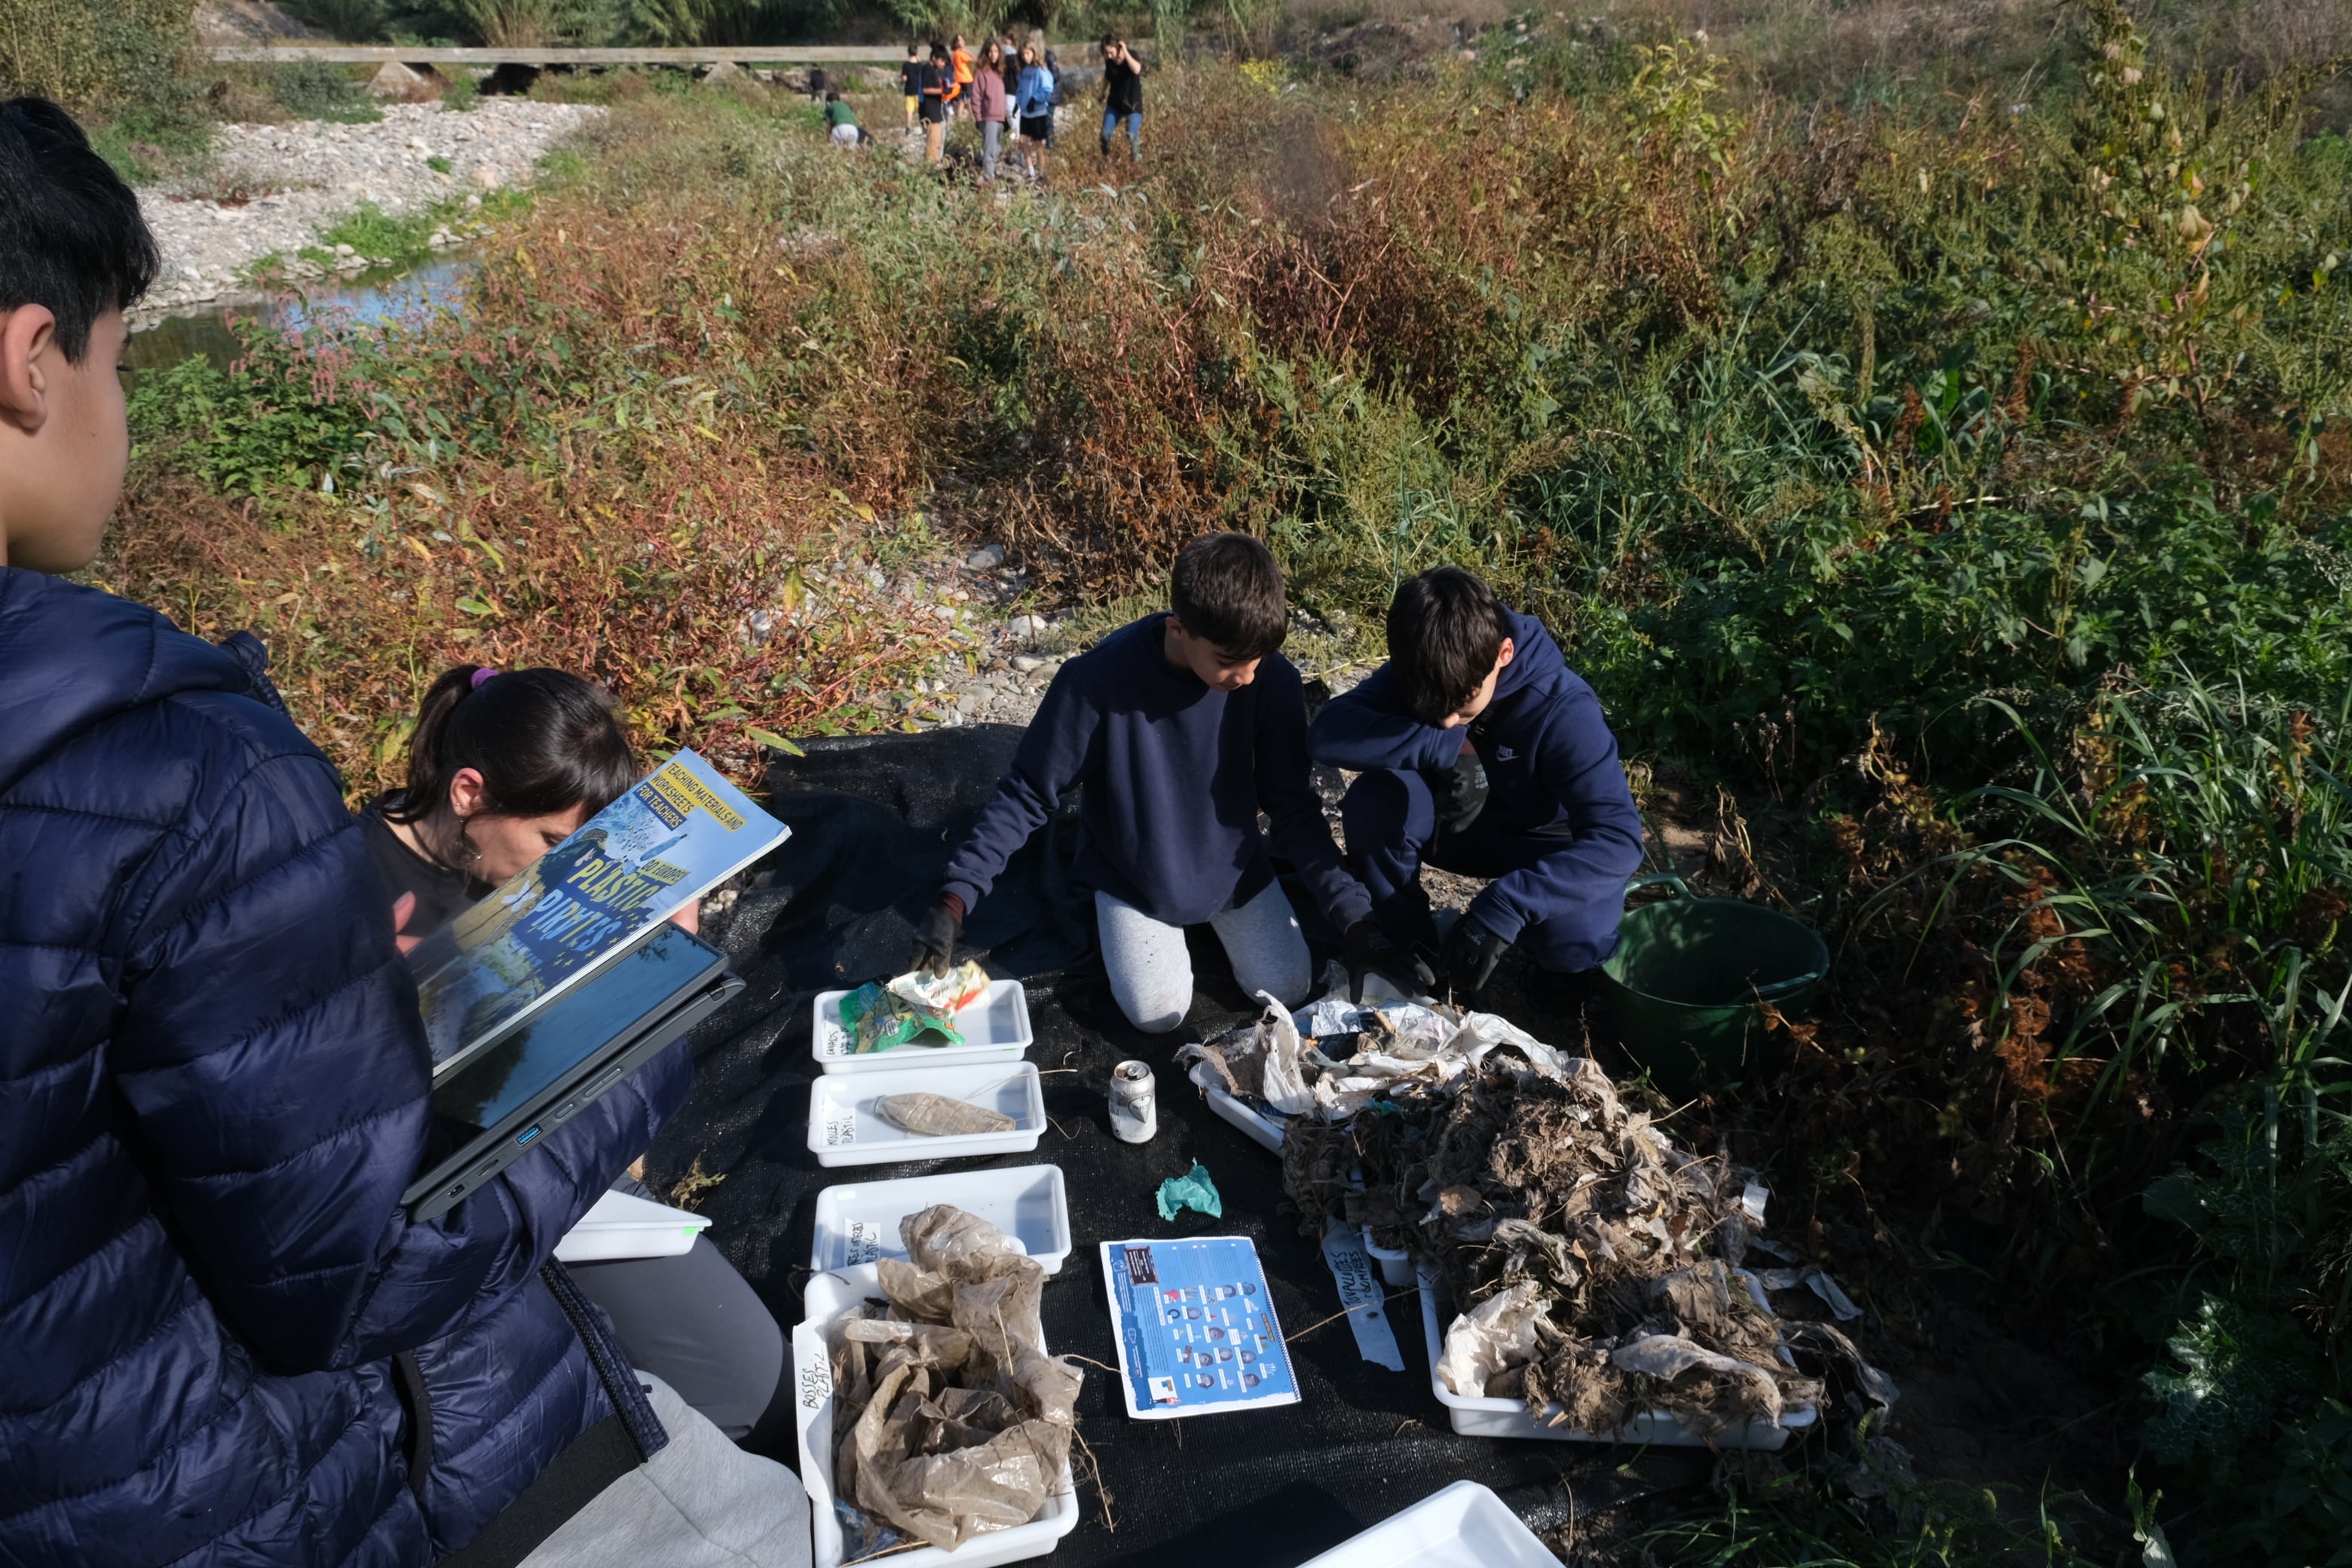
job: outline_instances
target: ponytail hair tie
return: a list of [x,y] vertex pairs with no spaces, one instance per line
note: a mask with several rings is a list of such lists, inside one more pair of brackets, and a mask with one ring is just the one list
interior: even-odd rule
[[469,690],[478,690],[485,683],[498,675],[499,671],[490,667],[482,667],[475,669],[471,678]]

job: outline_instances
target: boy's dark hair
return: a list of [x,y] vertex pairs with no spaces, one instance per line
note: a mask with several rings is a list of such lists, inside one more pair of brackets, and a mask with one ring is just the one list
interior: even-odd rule
[[110,309],[127,309],[142,296],[161,268],[160,254],[130,188],[91,148],[84,133],[65,110],[43,99],[26,97],[0,101],[0,311],[37,303],[55,314],[55,339],[69,363],[79,363],[87,353],[93,322]]
[[1387,640],[1392,673],[1400,697],[1410,712],[1425,722],[1436,725],[1463,708],[1494,668],[1509,629],[1504,608],[1485,580],[1460,567],[1441,567],[1424,573],[1399,586],[1387,616]]
[[498,673],[469,664],[453,668],[436,680],[424,698],[411,740],[406,786],[383,803],[387,820],[413,825],[438,860],[461,869],[469,858],[458,821],[449,808],[449,783],[461,769],[473,768],[484,778],[487,813],[534,817],[583,805],[593,816],[635,784],[635,761],[610,699],[579,675],[548,668]]
[[825,101],[829,103],[841,101],[842,94],[836,90],[828,90],[825,96]]
[[948,51],[944,44],[936,41],[930,46],[929,58],[935,60],[945,60],[948,57]]
[[1179,553],[1171,574],[1171,609],[1186,629],[1236,660],[1259,658],[1281,647],[1288,628],[1283,574],[1265,544],[1244,533],[1221,532],[1197,537]]

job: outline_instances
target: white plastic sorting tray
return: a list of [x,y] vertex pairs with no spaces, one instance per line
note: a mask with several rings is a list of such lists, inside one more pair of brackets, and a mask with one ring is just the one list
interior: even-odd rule
[[[1466,1396],[1452,1393],[1435,1369],[1444,1352],[1434,1279],[1424,1268],[1418,1280],[1433,1392],[1450,1415],[1454,1430],[1459,1435],[1677,1447],[1708,1447],[1776,1452],[1786,1445],[1791,1431],[1812,1426],[1818,1415],[1811,1405],[1784,1411],[1779,1423],[1750,1422],[1741,1432],[1718,1434],[1711,1440],[1687,1430],[1668,1412],[1658,1409],[1632,1417],[1621,1431],[1598,1435],[1562,1424],[1554,1426],[1527,1414],[1523,1400]],[[1750,1275],[1735,1271],[1760,1305],[1767,1305]]]
[[[908,1071],[819,1077],[812,1085],[807,1145],[824,1167],[991,1155],[1034,1151],[1046,1124],[1038,1071],[1033,1063],[1017,1061],[930,1067]],[[929,1092],[967,1100],[1014,1118],[1016,1125],[1010,1131],[947,1137],[928,1137],[908,1132],[884,1120],[874,1107],[883,1096],[906,1092]]]
[[1459,1480],[1304,1564],[1301,1568],[1558,1568],[1559,1560],[1490,1489],[1474,1481]]
[[1015,980],[995,980],[955,1017],[964,1045],[908,1043],[882,1051],[860,1055],[852,1050],[853,1041],[841,1021],[840,1002],[851,993],[845,990],[820,992],[814,1004],[811,1055],[825,1074],[900,1070],[920,1066],[1020,1060],[1034,1038],[1023,985]]
[[1064,1174],[1057,1165],[1043,1164],[830,1186],[816,1198],[812,1268],[820,1273],[874,1262],[882,1258],[905,1258],[899,1220],[938,1204],[949,1203],[986,1221],[1013,1238],[1051,1274],[1058,1272],[1073,1244]]
[[[810,1498],[814,1547],[812,1568],[841,1568],[845,1546],[834,1503],[833,1393],[824,1325],[859,1300],[881,1296],[876,1266],[868,1264],[811,1278],[803,1300],[809,1317],[794,1329],[793,1340],[801,1479]],[[952,1553],[929,1546],[891,1553],[882,1560],[893,1568],[985,1568],[1046,1555],[1076,1526],[1079,1511],[1073,1476],[1066,1462],[1037,1516],[1026,1524],[976,1537]]]
[[712,1223],[707,1217],[618,1191],[607,1191],[558,1243],[554,1257],[564,1263],[677,1256],[690,1250],[697,1237]]
[[1217,1080],[1213,1068],[1206,1061],[1193,1061],[1187,1071],[1191,1081],[1202,1091],[1213,1113],[1226,1121],[1266,1151],[1279,1155],[1284,1146],[1285,1133],[1280,1117],[1259,1111],[1230,1094]]

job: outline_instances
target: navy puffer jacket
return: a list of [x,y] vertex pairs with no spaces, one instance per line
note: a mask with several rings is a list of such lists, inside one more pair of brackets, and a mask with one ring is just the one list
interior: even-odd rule
[[[408,1226],[396,1205],[423,1148],[430,1068],[407,967],[395,952],[385,897],[330,767],[239,658],[112,595],[0,567],[0,1564],[421,1564],[462,1547],[574,1437],[612,1412],[577,1335],[537,1271],[561,1237],[683,1099],[691,1068],[676,1047],[548,1139],[546,1147],[429,1226]],[[430,1398],[432,1466],[414,1488],[404,1458],[414,1432],[391,1359],[412,1349]]]

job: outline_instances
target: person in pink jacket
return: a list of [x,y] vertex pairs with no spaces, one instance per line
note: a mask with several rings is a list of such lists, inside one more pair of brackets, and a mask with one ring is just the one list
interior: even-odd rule
[[982,136],[982,179],[992,181],[995,178],[1005,127],[1009,119],[1010,102],[1003,78],[1003,58],[1001,45],[992,39],[984,46],[971,88],[972,112]]

